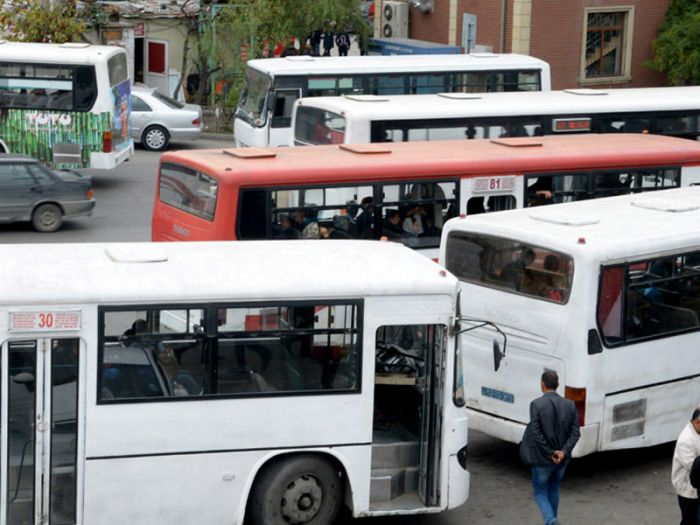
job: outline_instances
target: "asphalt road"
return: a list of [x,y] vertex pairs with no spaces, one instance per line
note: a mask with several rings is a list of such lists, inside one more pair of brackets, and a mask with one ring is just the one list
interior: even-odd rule
[[[562,524],[591,525],[661,525],[679,522],[676,498],[670,483],[670,468],[673,444],[648,449],[603,453],[573,461],[569,468],[562,490],[560,517]],[[67,222],[59,232],[48,234],[34,232],[29,224],[0,225],[0,243],[51,242],[150,241],[150,221],[153,202],[156,170],[159,154],[138,149],[133,159],[112,171],[88,171],[93,175],[97,204],[93,216]],[[361,520],[340,519],[342,525],[472,525],[535,524],[541,523],[531,492],[529,473],[518,462],[517,447],[472,431],[470,438],[468,465],[472,478],[470,497],[466,505],[456,510],[437,515]],[[233,141],[201,140],[187,145],[175,145],[176,148],[221,148],[230,146]]]

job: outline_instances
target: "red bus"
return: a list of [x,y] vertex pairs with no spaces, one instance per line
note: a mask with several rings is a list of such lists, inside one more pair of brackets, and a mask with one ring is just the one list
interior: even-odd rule
[[152,224],[153,241],[290,239],[303,238],[379,238],[384,236],[436,255],[443,223],[457,214],[471,214],[700,184],[700,143],[670,137],[641,134],[583,135],[460,141],[337,145],[297,148],[190,150],[164,153],[161,157]]

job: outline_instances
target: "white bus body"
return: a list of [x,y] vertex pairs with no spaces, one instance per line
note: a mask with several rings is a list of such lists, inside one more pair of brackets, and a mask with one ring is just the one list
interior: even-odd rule
[[0,42],[0,147],[4,152],[29,155],[55,167],[112,169],[132,156],[135,147],[129,133],[130,112],[130,82],[127,71],[127,61],[125,49],[114,46],[97,46],[81,43],[52,44],[4,42]]
[[480,93],[453,93],[381,96],[367,95],[306,98],[296,102],[292,120],[293,137],[289,145],[304,145],[326,143],[355,143],[445,140],[581,133],[647,132],[694,139],[700,134],[700,86],[683,87],[615,89],[604,90],[582,89],[542,92]]
[[[355,516],[430,513],[462,505],[467,499],[470,478],[466,468],[467,420],[462,398],[461,366],[451,329],[456,309],[458,281],[445,270],[413,251],[393,243],[301,241],[297,243],[258,242],[242,243],[5,245],[0,326],[2,357],[0,361],[1,523],[86,523],[98,525],[195,523],[205,525],[256,523],[330,523],[332,508],[344,502]],[[415,345],[400,346],[408,335]],[[266,519],[275,510],[279,521]],[[281,508],[283,498],[295,504]],[[261,500],[278,502],[265,508]]]
[[294,101],[301,97],[365,93],[381,95],[393,94],[435,93],[447,91],[468,92],[525,90],[550,90],[551,86],[549,65],[543,61],[526,55],[485,53],[465,55],[450,54],[445,55],[326,57],[295,56],[280,58],[250,60],[247,64],[245,84],[237,111],[234,126],[234,136],[237,147],[287,146],[292,135],[290,125]]
[[[471,427],[517,444],[529,419],[529,403],[540,394],[539,379],[545,369],[555,370],[560,376],[560,393],[576,401],[581,424],[581,438],[574,452],[574,457],[605,450],[642,447],[673,441],[700,401],[700,360],[695,353],[700,340],[700,187],[646,193],[450,220],[442,232],[441,259],[461,280],[461,316],[473,320],[462,322],[462,329],[474,327],[477,319],[493,322],[506,336],[505,357],[496,365],[503,352],[504,337],[488,326],[464,332],[459,342],[470,367],[465,374],[467,403]],[[509,262],[530,249],[532,254],[520,268],[520,277],[509,282]]]

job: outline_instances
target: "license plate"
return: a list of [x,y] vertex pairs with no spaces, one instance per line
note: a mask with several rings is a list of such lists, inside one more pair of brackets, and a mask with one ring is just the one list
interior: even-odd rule
[[510,393],[487,387],[481,386],[481,392],[482,396],[488,397],[504,402],[514,404],[514,395]]

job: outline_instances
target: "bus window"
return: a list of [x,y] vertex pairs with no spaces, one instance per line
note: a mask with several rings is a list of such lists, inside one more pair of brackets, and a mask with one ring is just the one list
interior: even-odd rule
[[651,122],[649,118],[645,118],[641,116],[632,115],[613,117],[609,117],[602,115],[598,117],[600,132],[605,133],[636,133],[649,132],[651,129]]
[[271,124],[271,127],[289,127],[291,124],[292,111],[294,102],[300,97],[300,89],[282,89],[275,91],[273,107],[273,116]]
[[349,76],[345,77],[309,77],[307,83],[307,90],[304,96],[308,97],[329,96],[336,96],[345,94],[360,93],[363,91],[363,81],[362,77],[356,76]]
[[190,168],[168,163],[161,165],[159,184],[159,198],[162,202],[186,212],[209,221],[213,220],[216,207],[218,191],[218,184],[215,179]]
[[344,143],[345,128],[345,119],[341,116],[334,113],[307,106],[299,106],[295,126],[295,142],[299,144],[310,144],[314,145],[329,144],[340,144]]
[[668,116],[658,115],[656,121],[656,131],[654,132],[674,136],[696,136],[700,131],[700,121],[698,113],[693,115]]
[[269,306],[250,308],[226,308],[226,323],[219,325],[218,352],[217,393],[224,394],[336,390],[356,390],[358,386],[357,305],[311,305]]
[[410,88],[410,94],[425,94],[442,93],[448,91],[447,86],[446,75],[436,75],[424,74],[422,75],[414,74],[409,76]]
[[[383,196],[381,209],[382,231],[386,230],[389,238],[393,240],[398,240],[412,247],[438,245],[443,225],[445,221],[456,214],[457,205],[456,194],[456,182],[426,182],[391,184],[383,185],[381,192]],[[401,229],[400,235],[391,235],[392,230],[398,230],[399,224]]]
[[571,202],[589,198],[589,179],[590,175],[587,173],[573,173],[573,174],[539,175],[526,177],[526,198],[527,206],[535,206],[545,204]]
[[[603,268],[598,310],[599,322],[606,344],[611,345],[667,334],[700,328],[700,275],[696,266],[700,256],[700,252],[691,252],[684,254],[668,256],[634,262],[625,268],[619,266]],[[620,294],[611,290],[621,290],[624,285],[625,291],[625,316],[611,315],[607,312],[613,312],[613,301],[620,303],[614,296]]]
[[360,203],[372,198],[373,190],[372,186],[344,186],[342,187],[324,187],[288,190],[272,190],[270,216],[267,221],[271,226],[272,239],[317,238],[343,239],[352,238],[372,238],[372,220],[366,224],[367,236],[361,227],[366,221],[362,214],[371,213],[368,209],[360,207]]
[[381,95],[404,94],[407,92],[406,87],[407,78],[403,75],[383,75],[381,76],[373,76],[368,79],[369,83],[367,94]]
[[258,240],[267,238],[267,190],[241,190],[238,209],[238,237],[242,240]]
[[515,292],[539,299],[562,304],[567,302],[570,292],[573,275],[573,262],[570,256],[517,241],[464,232],[450,234],[447,241],[446,267],[461,280],[481,285]]

